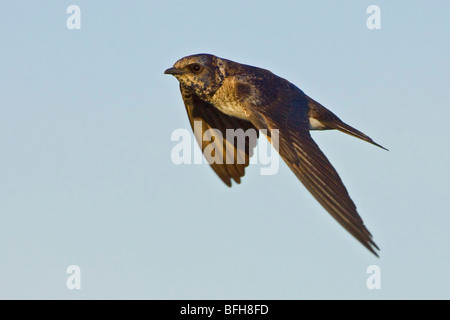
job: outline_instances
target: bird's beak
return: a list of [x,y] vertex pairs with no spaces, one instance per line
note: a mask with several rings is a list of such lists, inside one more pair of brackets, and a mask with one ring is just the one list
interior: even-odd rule
[[170,68],[164,71],[164,74],[179,75],[185,74],[187,72],[183,70],[181,70],[173,67],[171,68]]

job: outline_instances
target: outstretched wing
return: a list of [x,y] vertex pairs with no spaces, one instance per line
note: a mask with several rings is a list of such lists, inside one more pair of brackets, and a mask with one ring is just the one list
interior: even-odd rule
[[[209,145],[213,143],[214,147],[211,152],[204,152],[204,156],[210,164],[212,168],[225,184],[231,187],[231,179],[233,179],[238,183],[242,182],[240,178],[245,175],[245,167],[247,167],[254,148],[256,146],[259,133],[251,122],[228,116],[200,98],[188,89],[180,86],[182,96],[191,125],[197,140],[203,152]],[[244,138],[242,142],[239,142],[239,138],[233,138],[233,141],[227,139],[227,134],[226,129],[231,129],[235,130],[240,129],[246,131],[250,129],[254,130],[254,138]],[[216,129],[220,131],[221,135],[215,135],[210,141],[203,139],[205,131],[209,129]],[[195,121],[201,121],[201,130],[194,130]],[[223,163],[213,162],[216,156],[218,151]]]
[[[372,235],[365,226],[356,209],[355,205],[351,199],[345,186],[334,168],[312,138],[309,132],[309,122],[308,115],[309,109],[307,96],[298,88],[284,79],[270,75],[263,75],[257,78],[243,79],[242,85],[249,85],[252,92],[248,97],[244,95],[240,98],[247,103],[247,107],[252,108],[255,114],[252,121],[258,129],[279,129],[279,154],[298,178],[323,207],[349,232],[370,251],[377,256],[375,249],[380,250],[372,239]],[[241,92],[249,92],[250,90],[241,90]]]

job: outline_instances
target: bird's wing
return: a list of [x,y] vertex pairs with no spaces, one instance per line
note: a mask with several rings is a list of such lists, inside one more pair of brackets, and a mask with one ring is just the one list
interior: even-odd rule
[[248,97],[241,95],[241,101],[247,101],[247,107],[253,109],[255,115],[252,121],[258,129],[279,129],[279,144],[278,148],[280,155],[302,183],[328,212],[349,232],[372,253],[378,256],[375,250],[379,250],[356,210],[356,206],[351,199],[345,186],[334,168],[312,138],[309,132],[309,126],[308,113],[309,109],[307,96],[297,87],[285,80],[274,76],[265,76],[255,79],[246,79],[239,85],[244,86],[251,84],[250,88],[238,90],[242,92],[251,92]]
[[[251,122],[226,115],[207,102],[201,99],[190,90],[180,86],[182,96],[189,118],[192,127],[205,158],[210,164],[212,168],[225,184],[231,187],[231,177],[238,183],[242,181],[239,179],[245,175],[245,167],[247,167],[254,148],[256,146],[259,133]],[[227,134],[226,129],[242,129],[245,133],[250,128],[254,133],[253,138],[244,138],[240,144],[238,138],[233,138],[233,141],[227,139]],[[210,131],[213,137],[210,142],[203,138],[205,133],[208,129],[215,129],[219,130],[221,134],[214,135],[214,131]],[[195,122],[199,120],[202,124],[198,127],[202,130],[195,130]],[[218,155],[222,159],[221,163],[213,161]],[[204,150],[208,147],[208,151]]]

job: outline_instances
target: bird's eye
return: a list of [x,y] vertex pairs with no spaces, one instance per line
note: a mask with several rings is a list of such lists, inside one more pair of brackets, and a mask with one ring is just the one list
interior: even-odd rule
[[197,73],[201,72],[203,68],[200,64],[196,63],[194,63],[190,65],[190,68],[192,72]]

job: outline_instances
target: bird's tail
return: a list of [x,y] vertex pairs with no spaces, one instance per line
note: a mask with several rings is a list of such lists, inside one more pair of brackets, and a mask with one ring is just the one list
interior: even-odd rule
[[336,129],[340,131],[360,139],[370,143],[387,151],[389,151],[388,149],[382,146],[374,141],[368,136],[356,129],[352,127],[341,121],[336,121],[332,123],[327,124],[333,129]]

